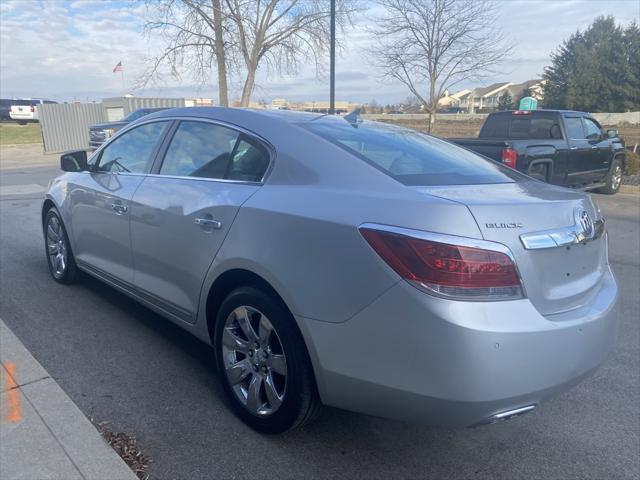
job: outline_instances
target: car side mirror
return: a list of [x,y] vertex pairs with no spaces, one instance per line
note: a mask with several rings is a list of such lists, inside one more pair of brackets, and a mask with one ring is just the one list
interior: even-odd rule
[[60,160],[60,166],[63,171],[68,172],[77,172],[84,171],[88,170],[87,163],[87,152],[84,150],[78,150],[76,151],[67,152],[61,155]]
[[606,133],[606,137],[610,139],[618,137],[618,131],[615,129],[608,129]]

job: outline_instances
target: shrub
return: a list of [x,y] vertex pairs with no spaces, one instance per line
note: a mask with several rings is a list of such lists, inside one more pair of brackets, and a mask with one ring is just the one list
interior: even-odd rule
[[640,173],[640,154],[628,151],[626,153],[626,165],[624,173],[626,175],[632,175]]

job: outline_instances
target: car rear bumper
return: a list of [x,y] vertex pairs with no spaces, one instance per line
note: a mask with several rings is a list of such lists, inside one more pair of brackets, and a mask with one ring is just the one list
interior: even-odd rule
[[34,113],[16,113],[12,112],[9,114],[11,119],[15,120],[34,121],[38,119],[32,114]]
[[507,411],[536,405],[545,399],[575,384],[592,372],[604,361],[614,342],[617,322],[616,296],[617,287],[612,274],[608,271],[597,294],[590,304],[569,312],[546,317],[540,314],[527,299],[501,302],[457,302],[432,297],[401,281],[366,308],[345,323],[330,323],[298,317],[311,354],[322,399],[325,404],[373,415],[445,426],[468,426],[490,422],[495,415]]

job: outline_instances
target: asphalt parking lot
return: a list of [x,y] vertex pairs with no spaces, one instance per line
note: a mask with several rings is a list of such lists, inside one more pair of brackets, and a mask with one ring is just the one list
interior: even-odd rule
[[526,416],[505,423],[476,429],[446,430],[385,420],[327,408],[317,423],[303,430],[274,437],[259,436],[236,419],[226,406],[210,348],[147,309],[92,278],[68,288],[51,281],[45,262],[40,224],[40,202],[48,180],[59,173],[56,156],[45,156],[27,147],[0,150],[0,317],[90,419],[110,422],[112,430],[134,433],[142,450],[152,458],[150,477],[159,479],[236,478],[439,478],[640,479],[640,208],[640,195],[594,196],[607,218],[610,241],[610,260],[620,287],[621,324],[616,348],[605,364],[589,379]]

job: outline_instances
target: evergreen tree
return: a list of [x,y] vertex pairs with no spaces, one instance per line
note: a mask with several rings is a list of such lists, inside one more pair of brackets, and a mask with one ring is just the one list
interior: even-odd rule
[[545,69],[544,103],[546,108],[564,108],[594,112],[603,111],[613,112],[639,109],[640,105],[638,94],[640,38],[640,32],[636,23],[632,23],[625,29],[616,25],[614,18],[610,17],[598,17],[586,31],[575,33],[551,55],[552,65]]
[[501,111],[505,110],[509,110],[513,109],[513,104],[512,97],[509,92],[508,90],[505,90],[503,94],[498,98],[497,110]]

